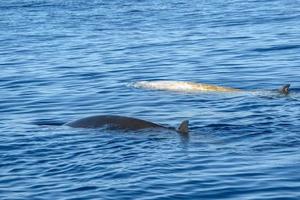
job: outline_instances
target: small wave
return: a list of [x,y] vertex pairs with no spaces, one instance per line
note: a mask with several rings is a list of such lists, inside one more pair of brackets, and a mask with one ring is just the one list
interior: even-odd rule
[[57,121],[46,119],[41,119],[39,120],[33,121],[32,124],[39,126],[60,126],[66,123],[61,121]]
[[252,51],[259,52],[263,52],[278,51],[287,50],[300,49],[300,45],[279,45],[275,46],[261,48],[257,48],[250,50]]

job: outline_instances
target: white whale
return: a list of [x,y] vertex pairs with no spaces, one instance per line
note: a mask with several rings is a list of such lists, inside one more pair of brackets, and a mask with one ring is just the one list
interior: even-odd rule
[[[184,81],[160,80],[162,81],[140,81],[133,83],[133,87],[139,88],[150,89],[159,90],[163,90],[179,92],[241,92],[245,91],[240,89],[234,88],[226,87],[208,84],[203,83],[199,83]],[[278,90],[279,93],[287,95],[289,91],[290,84],[286,84]]]
[[167,80],[169,81],[140,81],[133,84],[134,87],[139,88],[151,89],[160,90],[166,90],[180,92],[227,92],[242,91],[239,89],[232,88],[228,87],[225,87],[208,84],[191,82],[183,81],[171,81]]

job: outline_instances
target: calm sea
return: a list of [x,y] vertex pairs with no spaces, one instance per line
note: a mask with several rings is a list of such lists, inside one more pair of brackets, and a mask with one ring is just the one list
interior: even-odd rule
[[[247,200],[300,199],[300,14],[300,1],[296,0],[218,0],[214,1],[200,0],[152,0],[111,0],[9,0],[0,2],[0,199],[7,200],[28,199],[32,200],[65,199],[138,199],[142,200],[189,199],[240,199]],[[175,127],[184,119],[190,120],[190,136],[183,139],[177,133],[149,131],[123,133],[104,130],[86,130],[60,126],[51,126],[45,124],[59,124],[95,114],[114,114],[135,117]],[[239,88],[247,92],[241,93],[179,93],[132,88],[130,84],[142,80],[183,80]],[[287,96],[278,95],[275,90],[286,83],[291,83],[291,93]]]

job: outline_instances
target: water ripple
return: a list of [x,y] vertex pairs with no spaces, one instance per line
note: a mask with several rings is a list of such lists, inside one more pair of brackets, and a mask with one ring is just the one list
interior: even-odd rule
[[[300,199],[299,153],[300,107],[299,64],[299,2],[295,1],[200,1],[125,1],[121,0],[104,2],[100,0],[84,1],[41,0],[37,1],[12,0],[0,3],[0,68],[0,131],[0,199],[161,199]],[[62,125],[70,121],[95,114],[115,114],[135,117],[174,127],[184,120],[190,120],[190,137],[181,137],[177,133],[149,131],[129,132],[75,129]],[[164,91],[146,90],[132,87],[132,83],[143,80],[183,80],[239,88],[244,91],[239,93],[176,93]],[[291,83],[291,92],[287,96],[278,94],[277,89],[286,83]]]

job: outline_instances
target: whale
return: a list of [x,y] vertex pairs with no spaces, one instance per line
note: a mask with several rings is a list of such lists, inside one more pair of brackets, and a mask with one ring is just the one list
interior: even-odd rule
[[104,128],[114,130],[132,131],[136,131],[146,129],[157,129],[170,130],[175,131],[181,134],[188,134],[189,130],[188,125],[189,121],[187,120],[182,121],[178,128],[170,127],[168,127],[148,121],[136,118],[124,116],[114,115],[98,115],[94,116],[91,116],[79,119],[69,122],[65,124],[64,125],[75,128],[89,128],[93,129],[98,128]]
[[[210,84],[200,83],[185,81],[160,80],[158,81],[139,81],[132,84],[134,88],[140,88],[158,90],[164,90],[178,92],[184,92],[188,93],[193,92],[243,92],[244,90],[239,89],[235,88],[219,86]],[[289,91],[290,84],[287,84],[278,89],[278,93],[288,95]]]

